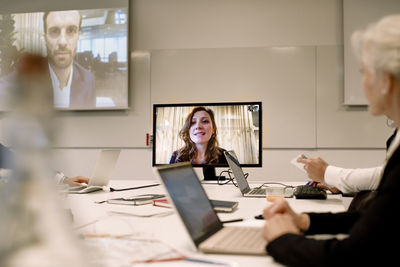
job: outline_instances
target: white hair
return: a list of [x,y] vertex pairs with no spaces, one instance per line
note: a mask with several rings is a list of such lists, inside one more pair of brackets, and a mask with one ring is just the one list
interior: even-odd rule
[[365,31],[357,31],[353,34],[351,39],[352,45],[356,53],[370,71],[372,71],[378,75],[385,71],[393,75],[396,79],[400,80],[400,14],[394,15],[386,16],[374,24],[370,25]]

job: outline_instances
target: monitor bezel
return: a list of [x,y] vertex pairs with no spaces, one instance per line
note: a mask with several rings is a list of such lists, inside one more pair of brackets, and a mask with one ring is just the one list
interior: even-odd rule
[[[152,135],[152,167],[157,166],[168,165],[166,164],[156,164],[156,111],[158,108],[167,107],[192,106],[224,106],[233,105],[237,106],[242,105],[259,105],[259,142],[258,146],[259,156],[259,160],[258,164],[240,164],[241,167],[262,167],[262,156],[263,152],[262,147],[263,132],[262,127],[262,101],[247,101],[245,102],[203,102],[181,103],[155,104],[153,104],[153,121],[152,126],[153,124]],[[205,164],[192,164],[193,167],[206,167],[225,168],[229,168],[228,164],[215,165]]]

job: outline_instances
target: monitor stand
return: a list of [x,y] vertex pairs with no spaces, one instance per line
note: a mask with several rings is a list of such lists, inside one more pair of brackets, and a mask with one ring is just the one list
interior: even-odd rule
[[218,180],[218,176],[217,178],[215,168],[214,166],[203,166],[203,172],[204,180]]

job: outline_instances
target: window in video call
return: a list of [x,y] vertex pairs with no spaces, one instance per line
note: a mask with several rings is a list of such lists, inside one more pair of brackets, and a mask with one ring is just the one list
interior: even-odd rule
[[[0,30],[0,38],[5,39],[10,33],[13,37],[9,41],[5,50],[0,52],[0,95],[5,96],[12,93],[15,65],[21,53],[34,53],[47,57],[49,65],[49,78],[53,87],[54,108],[61,110],[128,109],[128,60],[129,0],[113,1],[106,7],[87,9],[74,9],[54,10],[39,12],[0,14],[0,19],[3,25],[8,25],[7,30]],[[2,106],[0,110],[6,110],[9,108]]]
[[[153,104],[153,166],[187,161],[191,161],[194,167],[208,166],[223,167],[229,167],[223,153],[224,150],[234,150],[241,165],[245,167],[262,167],[262,102],[234,102],[232,103],[201,103],[179,104]],[[193,152],[200,143],[205,150],[208,156],[200,161],[196,161]],[[208,114],[211,111],[213,115]]]

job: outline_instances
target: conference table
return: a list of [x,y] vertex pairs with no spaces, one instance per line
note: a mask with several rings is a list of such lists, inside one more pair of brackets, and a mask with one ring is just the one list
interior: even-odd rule
[[[205,254],[197,251],[179,217],[172,208],[160,207],[149,204],[138,206],[109,204],[105,201],[112,198],[129,197],[145,194],[166,194],[162,185],[124,191],[111,191],[106,189],[88,194],[69,194],[66,198],[68,206],[71,210],[73,218],[73,229],[78,235],[83,237],[83,241],[89,248],[88,261],[95,266],[216,266],[281,266],[269,256],[228,255],[218,254]],[[266,198],[246,198],[242,196],[240,190],[231,183],[220,185],[215,182],[204,182],[203,186],[210,199],[235,201],[239,202],[238,208],[232,213],[217,213],[221,221],[243,219],[243,221],[231,223],[228,225],[244,225],[260,228],[260,235],[264,220],[255,220],[255,216],[261,214],[264,208],[271,204]],[[341,195],[328,194],[328,198],[324,200],[303,200],[292,198],[286,198],[296,212],[340,212],[346,210]],[[158,181],[144,180],[111,180],[109,186],[116,189],[128,188],[159,183]],[[297,185],[300,183],[288,182],[287,185]],[[250,184],[253,188],[259,184]]]

